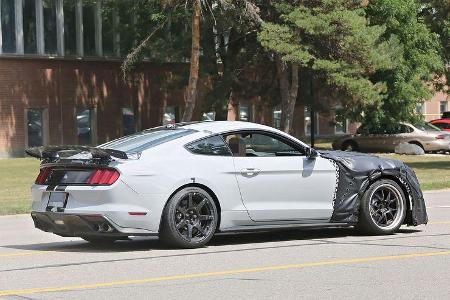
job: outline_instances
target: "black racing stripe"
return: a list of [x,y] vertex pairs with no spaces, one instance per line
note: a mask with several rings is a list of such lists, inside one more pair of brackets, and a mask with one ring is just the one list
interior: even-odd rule
[[56,186],[49,185],[46,189],[46,191],[54,191],[56,187]]

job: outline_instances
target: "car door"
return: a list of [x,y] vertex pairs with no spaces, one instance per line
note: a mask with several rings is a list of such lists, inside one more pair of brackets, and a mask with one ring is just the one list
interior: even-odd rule
[[311,159],[304,156],[302,147],[294,142],[276,134],[260,131],[248,131],[229,134],[224,137],[232,152],[236,172],[236,176],[241,194],[242,200],[252,220],[257,222],[272,221],[289,221],[298,220],[309,221],[328,220],[331,216],[333,207],[332,206],[336,182],[336,170],[334,164],[330,161],[321,157]]

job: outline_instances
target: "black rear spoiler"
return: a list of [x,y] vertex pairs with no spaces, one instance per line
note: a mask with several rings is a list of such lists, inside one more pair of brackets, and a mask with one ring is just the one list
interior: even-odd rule
[[110,161],[113,157],[121,159],[129,159],[127,153],[118,150],[110,149],[106,149],[87,146],[42,146],[38,147],[33,147],[25,150],[26,154],[30,156],[44,160],[49,162],[53,162],[60,159],[64,159],[72,155],[78,154],[83,152],[87,152],[91,154],[93,160],[102,161]]

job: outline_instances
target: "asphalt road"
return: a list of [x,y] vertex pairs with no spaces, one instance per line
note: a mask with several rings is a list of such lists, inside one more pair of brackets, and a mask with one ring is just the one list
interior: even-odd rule
[[0,298],[15,299],[180,299],[256,299],[343,298],[450,299],[450,191],[442,192],[429,192],[425,194],[430,220],[429,225],[412,228],[404,227],[399,234],[391,236],[362,236],[347,228],[312,230],[301,230],[252,234],[216,236],[207,248],[191,250],[166,249],[154,238],[120,242],[108,247],[95,247],[79,239],[59,237],[34,229],[30,216],[14,216],[0,217]]

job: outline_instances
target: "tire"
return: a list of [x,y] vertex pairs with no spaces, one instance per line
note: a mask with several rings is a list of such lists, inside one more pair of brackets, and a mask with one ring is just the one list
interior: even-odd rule
[[418,146],[424,150],[425,153],[426,151],[423,145],[419,142],[413,141],[414,142],[409,142],[409,144],[417,145]]
[[394,181],[386,179],[381,179],[372,184],[363,195],[361,202],[359,220],[357,228],[364,233],[376,235],[385,235],[395,233],[403,223],[406,213],[406,200],[405,195],[401,187]]
[[343,151],[358,151],[359,149],[357,143],[351,140],[343,143],[341,149]]
[[162,214],[160,231],[159,235],[162,242],[170,246],[181,248],[194,248],[203,247],[214,236],[218,222],[218,214],[216,204],[210,194],[204,190],[198,187],[187,187],[182,189],[170,198]]
[[94,245],[109,245],[114,243],[117,239],[113,237],[89,237],[85,236],[81,238]]

